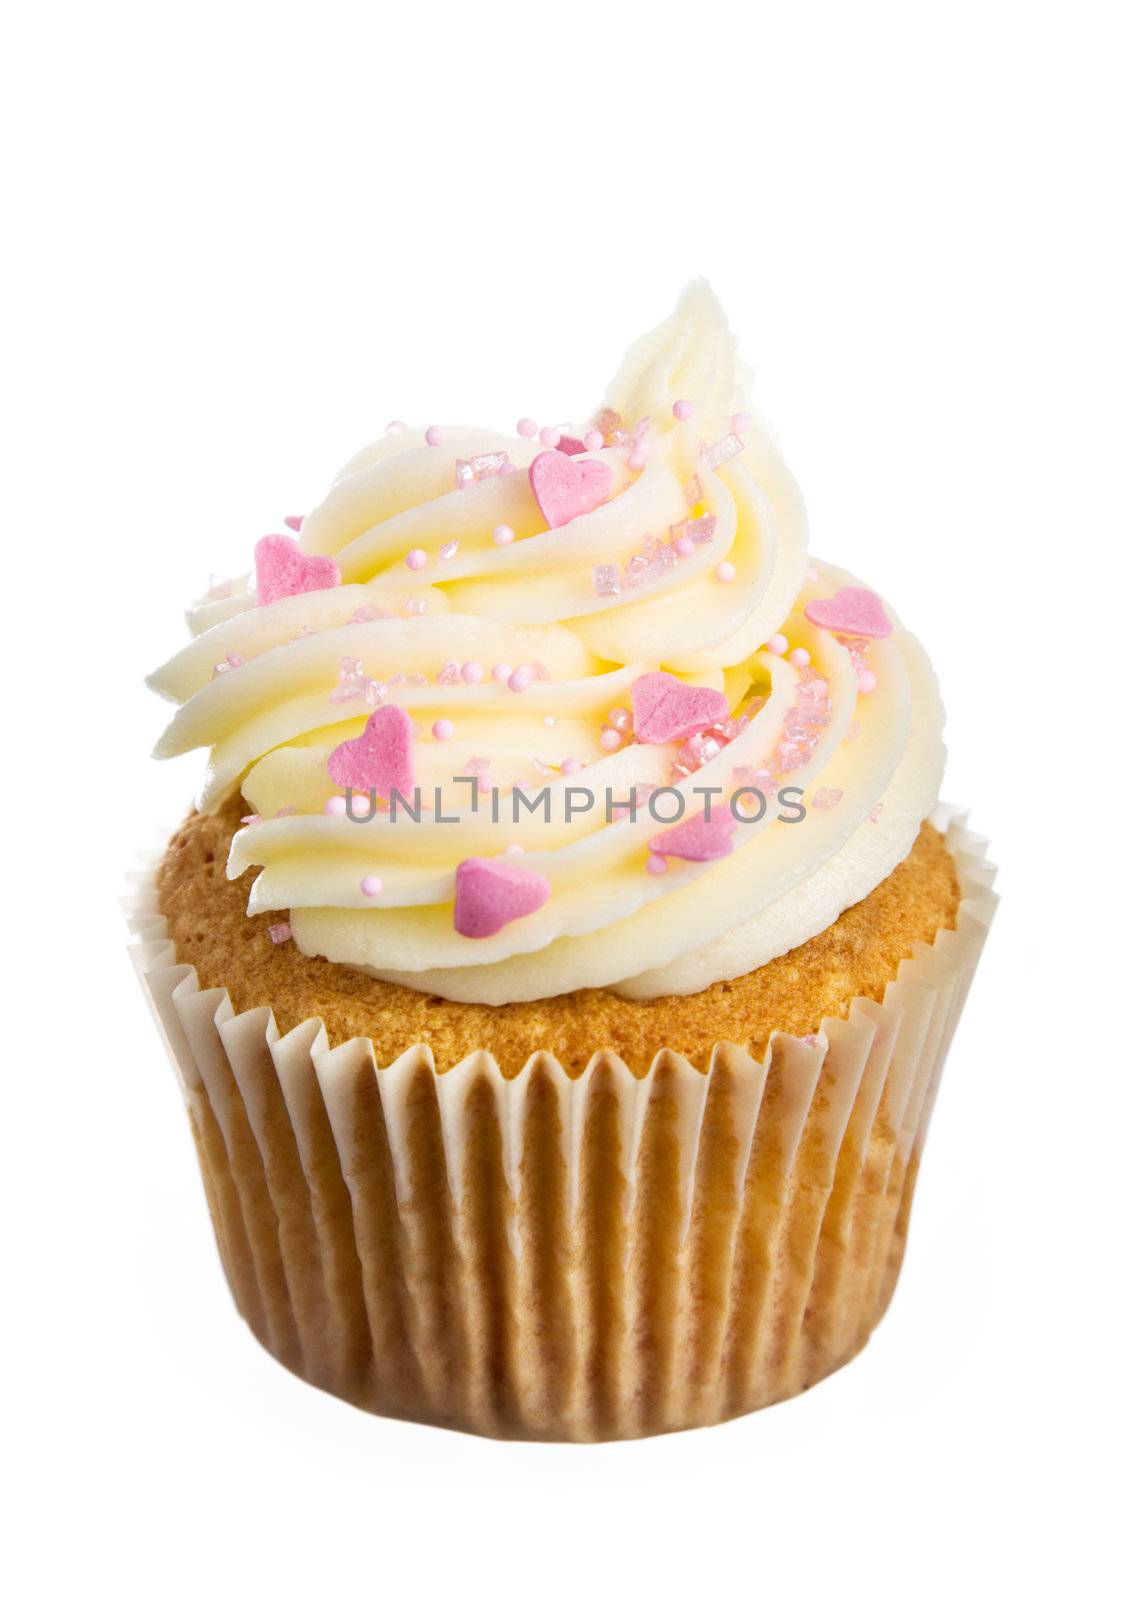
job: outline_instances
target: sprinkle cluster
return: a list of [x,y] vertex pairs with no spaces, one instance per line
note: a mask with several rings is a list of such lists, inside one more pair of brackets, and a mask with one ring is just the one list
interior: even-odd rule
[[502,450],[475,454],[470,458],[457,458],[455,465],[455,480],[457,489],[461,489],[490,477],[511,474],[514,469],[507,452]]
[[709,544],[713,538],[717,519],[709,513],[695,519],[686,519],[670,526],[670,539],[664,540],[645,533],[640,551],[629,559],[621,570],[618,564],[599,564],[592,568],[592,581],[595,594],[600,597],[609,597],[629,592],[664,576],[681,562],[693,556],[699,546]]
[[347,656],[342,658],[339,669],[338,682],[329,698],[331,704],[340,704],[362,699],[371,709],[379,706],[385,698],[390,687],[400,686],[423,687],[427,685],[427,679],[420,673],[396,673],[384,681],[374,679],[364,672],[362,660]]

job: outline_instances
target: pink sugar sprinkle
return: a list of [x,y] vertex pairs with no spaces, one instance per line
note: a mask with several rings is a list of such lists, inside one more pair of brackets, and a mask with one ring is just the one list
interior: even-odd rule
[[470,458],[458,458],[455,464],[455,481],[457,489],[462,489],[471,484],[500,474],[506,469],[512,471],[511,463],[506,451],[496,451],[479,453]]
[[275,819],[279,819],[299,814],[296,806],[287,805],[278,809],[274,814]]
[[808,651],[801,647],[797,647],[790,654],[789,659],[791,664],[798,668],[802,668],[808,665],[810,661],[810,656]]
[[534,675],[532,669],[524,664],[512,671],[507,681],[509,689],[516,693],[522,693],[532,685]]
[[492,779],[488,773],[480,773],[477,778],[477,785],[478,791],[482,794],[486,794],[492,791],[493,787]]
[[561,436],[560,429],[547,425],[539,430],[539,441],[547,448],[555,448],[559,443]]
[[785,655],[789,647],[788,639],[782,633],[776,633],[768,642],[766,647],[768,652],[780,656]]
[[600,450],[603,446],[604,440],[601,432],[596,428],[591,428],[586,431],[583,440],[586,450],[590,452]]
[[771,792],[775,786],[771,773],[764,767],[743,765],[732,768],[732,775],[736,783],[743,787],[752,787],[762,789],[765,794]]
[[479,683],[483,677],[483,667],[478,661],[470,660],[464,663],[461,669],[461,676],[464,682],[471,685]]
[[607,563],[594,566],[592,570],[592,579],[594,592],[599,597],[608,597],[619,594],[621,590],[619,566],[615,564]]
[[698,545],[709,543],[713,537],[717,519],[709,513],[696,519],[686,518],[670,526],[670,533],[675,536],[673,548],[678,557],[690,556]]
[[868,821],[872,823],[878,823],[883,807],[883,803],[877,802],[868,815]]
[[444,742],[452,738],[455,731],[453,723],[448,719],[439,719],[432,724],[432,737],[439,742]]
[[292,930],[288,921],[269,925],[268,934],[271,942],[276,945],[280,945],[292,939]]
[[521,854],[524,853],[524,846],[516,842],[508,844],[505,848],[504,854],[509,855]]
[[387,424],[385,431],[387,435],[394,436],[407,431],[407,425],[402,421],[394,419]]
[[[636,803],[634,803],[634,810],[639,810],[640,806],[647,805],[648,800],[655,794],[656,784],[636,784]],[[612,811],[632,811],[631,800],[612,800]]]
[[426,443],[431,446],[438,446],[443,442],[444,434],[443,428],[438,425],[432,425],[425,429],[424,439]]
[[492,538],[495,545],[502,547],[509,545],[514,541],[515,535],[514,530],[506,524],[500,524],[493,529]]
[[347,807],[345,798],[341,795],[331,796],[325,803],[324,811],[327,816],[336,817],[347,815]]
[[507,681],[511,674],[512,669],[509,664],[501,662],[494,665],[491,671],[491,675],[494,681],[503,683]]
[[656,581],[672,569],[678,559],[676,551],[672,545],[648,533],[644,535],[641,550],[627,561],[622,573],[621,588],[626,591]]
[[428,560],[427,552],[420,548],[414,548],[407,553],[405,563],[410,570],[419,571],[426,567]]
[[450,560],[457,554],[459,547],[459,541],[455,539],[440,545],[438,553],[441,560]]
[[361,659],[346,656],[341,659],[337,683],[329,698],[331,704],[340,704],[363,698],[374,710],[387,695],[387,686],[369,677],[363,670]]
[[258,813],[252,813],[242,817],[240,820],[243,826],[249,826],[259,822],[263,819]]
[[538,430],[538,425],[535,420],[529,417],[523,417],[516,423],[516,430],[519,436],[526,438],[531,438],[535,436]]
[[616,707],[609,711],[607,720],[609,725],[623,733],[631,731],[633,724],[633,716],[631,711],[624,707]]
[[674,403],[672,408],[673,414],[677,420],[682,421],[687,420],[694,415],[695,409],[694,404],[686,399],[681,398]]
[[213,677],[217,678],[243,665],[246,658],[228,651],[223,661],[216,663],[213,669]]
[[437,683],[446,686],[453,685],[460,681],[461,675],[460,664],[454,660],[448,660],[443,665],[436,678]]
[[706,466],[712,470],[718,470],[736,455],[743,450],[744,446],[740,437],[732,432],[710,446],[703,445],[701,449],[702,458]]
[[867,694],[876,689],[878,681],[876,676],[869,668],[864,668],[857,673],[857,686],[860,693]]
[[383,889],[383,882],[381,878],[374,875],[365,875],[360,882],[360,889],[362,894],[368,897],[373,897],[381,893]]
[[645,870],[651,875],[659,876],[665,874],[669,868],[668,860],[660,855],[649,855],[645,863]]
[[733,563],[726,561],[718,563],[714,570],[714,575],[718,582],[731,583],[736,578],[736,569]]
[[812,803],[814,808],[826,810],[833,809],[843,799],[843,790],[835,788],[821,788],[816,791]]
[[408,597],[402,604],[401,610],[403,614],[409,617],[423,616],[428,610],[428,601],[423,597]]
[[750,418],[745,412],[738,412],[733,415],[730,420],[730,424],[732,432],[737,435],[741,435],[747,431],[750,425]]
[[856,672],[867,669],[866,651],[868,646],[868,641],[863,638],[848,637],[840,634],[835,636],[847,651],[850,656],[852,664]]
[[627,459],[629,467],[634,471],[642,471],[647,465],[647,456],[645,452],[640,449],[634,449],[629,454]]
[[560,771],[565,776],[571,776],[582,770],[582,764],[576,757],[568,757],[563,760],[560,765]]
[[623,742],[622,736],[615,728],[609,727],[601,731],[599,742],[604,751],[612,752],[620,748]]

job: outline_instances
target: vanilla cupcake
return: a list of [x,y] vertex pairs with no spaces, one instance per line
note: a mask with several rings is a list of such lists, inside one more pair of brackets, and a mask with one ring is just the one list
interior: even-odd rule
[[185,1090],[221,1255],[239,1309],[263,1344],[300,1375],[367,1409],[500,1436],[580,1440],[635,1436],[716,1421],[794,1394],[850,1359],[885,1310],[901,1261],[917,1164],[945,1053],[994,905],[980,843],[936,808],[944,761],[941,705],[928,659],[879,595],[808,553],[803,503],[773,441],[752,413],[721,309],[698,284],[666,323],[638,343],[587,426],[390,429],[349,462],[315,511],[255,543],[253,576],[215,589],[191,612],[192,641],[150,680],[177,708],[156,753],[210,750],[200,801],[139,889],[139,963]]

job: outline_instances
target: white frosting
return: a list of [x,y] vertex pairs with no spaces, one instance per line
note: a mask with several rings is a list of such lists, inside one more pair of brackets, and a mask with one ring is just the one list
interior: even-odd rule
[[[303,548],[337,560],[342,586],[258,606],[249,590],[204,603],[191,614],[192,642],[152,677],[152,686],[180,704],[156,753],[210,748],[201,804],[213,809],[239,786],[259,820],[235,836],[230,873],[260,866],[249,909],[288,911],[298,947],[444,997],[498,1004],[604,985],[636,998],[694,991],[752,969],[808,939],[872,889],[905,856],[936,797],[943,765],[940,700],[924,653],[901,628],[864,648],[877,688],[861,694],[850,650],[802,615],[806,603],[856,581],[819,563],[807,570],[805,517],[799,494],[770,436],[753,422],[740,452],[719,466],[702,449],[729,434],[729,416],[744,409],[741,374],[723,315],[706,286],[693,285],[670,320],[637,344],[607,394],[628,433],[645,418],[640,468],[622,440],[593,452],[615,472],[611,499],[561,528],[548,530],[524,470],[543,445],[470,428],[447,428],[435,447],[413,432],[388,435],[353,458],[300,531]],[[367,825],[323,813],[336,789],[325,768],[331,749],[362,731],[371,705],[339,694],[347,657],[417,724],[416,776],[432,816],[432,790],[441,790],[440,821],[382,815]],[[640,808],[634,821],[606,821],[603,794],[676,783],[690,816],[703,805],[698,789],[720,787],[715,804],[751,780],[742,770],[764,769],[770,787],[804,788],[805,820],[785,823],[772,793],[765,818],[737,826],[731,855],[702,864],[675,860],[660,877],[647,872],[648,844],[669,825]],[[605,754],[599,738],[611,710],[629,707],[634,679],[656,669],[724,691],[742,730],[690,777],[673,770],[680,746],[631,743]],[[496,856],[511,842],[524,848],[509,859],[550,881],[548,903],[487,939],[463,938],[451,925],[455,868],[467,856]],[[688,517],[714,516],[712,537],[616,594],[596,593],[592,568],[627,564]],[[820,679],[829,714],[792,766],[780,753],[789,719],[807,705],[807,676]],[[456,461],[503,450],[515,470],[456,488]],[[512,823],[510,789],[517,782],[549,791],[553,821],[525,813]],[[540,665],[545,675],[519,695],[490,675],[495,663]],[[471,761],[487,763],[504,821],[492,822],[492,798],[455,779]],[[778,630],[812,656],[809,672],[764,649]],[[437,681],[447,662],[481,664],[479,684]],[[564,794],[574,786],[597,797],[593,810],[564,818]],[[404,558],[416,546],[430,553],[423,572],[410,572]],[[452,721],[456,734],[441,744],[429,732],[437,718]],[[513,527],[515,542],[498,547],[490,535],[499,523]],[[383,891],[365,900],[363,877],[382,878]],[[683,422],[671,410],[681,396],[695,408]],[[571,778],[559,772],[568,757],[583,765]],[[723,562],[735,567],[731,582],[715,576]]]

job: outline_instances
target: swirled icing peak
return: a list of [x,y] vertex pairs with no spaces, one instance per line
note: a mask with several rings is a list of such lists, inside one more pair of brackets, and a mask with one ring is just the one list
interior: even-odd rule
[[253,579],[217,586],[189,613],[193,640],[149,680],[178,706],[156,752],[166,757],[203,745],[211,753],[199,804],[215,809],[240,788],[252,814],[231,845],[231,876],[256,868],[249,909],[289,914],[271,930],[304,950],[443,997],[505,1003],[606,984],[636,998],[696,990],[759,965],[809,938],[868,892],[904,857],[936,796],[943,765],[940,701],[925,656],[877,595],[838,569],[807,561],[803,503],[771,437],[749,410],[744,379],[723,313],[704,283],[686,290],[674,315],[634,345],[595,415],[578,427],[521,421],[510,435],[462,425],[396,426],[348,462],[316,509],[256,543]]

